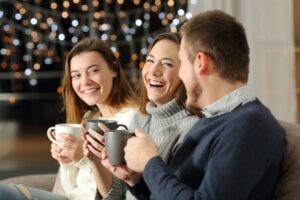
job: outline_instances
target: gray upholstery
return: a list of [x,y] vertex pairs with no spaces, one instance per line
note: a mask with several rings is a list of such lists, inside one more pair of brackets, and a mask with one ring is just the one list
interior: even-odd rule
[[285,128],[286,132],[286,142],[284,152],[282,168],[282,173],[277,186],[275,193],[274,200],[300,200],[300,125],[286,122],[280,121],[280,124]]
[[31,175],[15,177],[10,178],[6,179],[0,181],[0,183],[9,183],[22,184],[27,186],[30,187],[41,189],[48,191],[52,191],[55,182],[56,176],[56,174],[43,174],[41,175]]
[[[284,150],[282,169],[281,175],[275,192],[274,200],[300,200],[300,125],[298,124],[284,122],[280,120],[280,124],[285,128],[286,132],[286,142]],[[52,191],[55,182],[56,174],[50,174],[46,175],[36,175],[16,177],[7,179],[0,181],[0,182],[13,183],[23,184],[32,187],[43,189],[48,191]],[[56,190],[58,190],[54,188],[54,193]]]

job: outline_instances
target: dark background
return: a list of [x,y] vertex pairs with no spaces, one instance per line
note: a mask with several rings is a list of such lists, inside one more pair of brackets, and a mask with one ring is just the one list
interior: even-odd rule
[[[177,31],[187,17],[187,0],[149,1],[95,0],[83,1],[69,0],[61,1],[53,0],[49,1],[35,0],[0,0],[0,179],[13,176],[54,172],[57,171],[58,163],[50,156],[50,142],[47,138],[46,133],[47,128],[59,122],[64,122],[64,113],[62,112],[61,89],[60,83],[63,72],[64,61],[67,54],[77,41],[85,37],[98,37],[106,41],[114,50],[116,57],[120,59],[127,77],[134,87],[136,86],[140,75],[140,70],[143,65],[147,46],[158,33],[169,31]],[[69,13],[66,19],[61,15],[65,12]],[[77,20],[77,26],[71,23]],[[63,6],[65,1],[70,6]],[[136,23],[139,18],[141,24]],[[105,29],[104,25],[109,28]]]

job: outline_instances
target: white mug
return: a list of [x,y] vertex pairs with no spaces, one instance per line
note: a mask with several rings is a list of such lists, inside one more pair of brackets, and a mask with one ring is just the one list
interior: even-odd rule
[[[49,127],[47,131],[47,135],[50,140],[54,143],[61,143],[59,142],[60,134],[69,134],[73,136],[81,139],[81,135],[82,129],[81,124],[74,124],[60,123],[62,124],[57,124],[53,127]],[[55,131],[55,138],[53,137],[51,133],[53,131]]]

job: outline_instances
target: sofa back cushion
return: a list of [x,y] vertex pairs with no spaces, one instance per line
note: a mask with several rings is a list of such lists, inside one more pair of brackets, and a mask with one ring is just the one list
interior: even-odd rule
[[298,124],[291,123],[279,121],[284,128],[286,132],[286,141],[284,150],[282,167],[281,174],[275,193],[274,200],[300,200],[300,125]]

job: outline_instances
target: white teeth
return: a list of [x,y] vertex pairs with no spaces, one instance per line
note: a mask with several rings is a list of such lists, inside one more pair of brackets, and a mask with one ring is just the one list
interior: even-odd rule
[[91,89],[87,90],[84,90],[83,92],[84,94],[88,94],[92,93],[96,91],[96,89]]
[[149,83],[150,85],[159,86],[164,86],[164,84],[160,82],[152,80],[150,80]]

